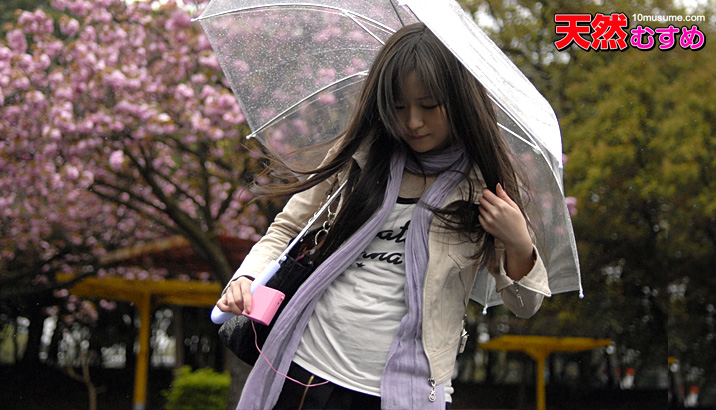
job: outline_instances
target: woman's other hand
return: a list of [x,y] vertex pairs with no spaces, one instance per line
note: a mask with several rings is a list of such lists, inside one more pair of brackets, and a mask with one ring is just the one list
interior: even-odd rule
[[483,195],[480,201],[480,210],[479,221],[484,229],[505,245],[506,259],[506,264],[505,268],[510,278],[518,281],[532,269],[534,262],[534,254],[532,241],[528,230],[526,221],[519,207],[508,195],[499,182],[496,188],[496,194],[487,189],[483,189]]

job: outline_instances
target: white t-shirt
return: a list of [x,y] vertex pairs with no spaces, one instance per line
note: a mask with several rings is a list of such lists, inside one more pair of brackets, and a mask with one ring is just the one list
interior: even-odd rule
[[[392,343],[401,321],[407,312],[404,289],[406,280],[404,255],[406,239],[411,217],[417,200],[407,200],[399,199],[387,221],[373,240],[351,265],[327,287],[309,320],[294,358],[296,363],[310,372],[345,388],[380,397],[380,381]],[[446,395],[449,399],[452,389],[446,386]]]

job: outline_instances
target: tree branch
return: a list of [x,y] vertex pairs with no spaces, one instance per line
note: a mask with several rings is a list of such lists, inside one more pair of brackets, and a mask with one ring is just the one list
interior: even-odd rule
[[[176,227],[170,225],[158,217],[144,210],[132,203],[127,201],[123,201],[118,198],[111,195],[106,194],[100,191],[92,190],[92,192],[100,197],[133,210],[144,217],[164,227],[169,231],[175,231]],[[143,203],[147,203],[144,201],[140,198],[135,196],[130,193],[132,197]],[[164,211],[150,204],[153,207],[163,212]],[[106,185],[114,189],[119,189],[108,185]],[[119,192],[125,192],[124,190]]]

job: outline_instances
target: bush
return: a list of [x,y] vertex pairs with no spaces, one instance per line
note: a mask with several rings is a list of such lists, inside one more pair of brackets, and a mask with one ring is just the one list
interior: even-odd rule
[[193,372],[189,366],[183,366],[175,371],[175,375],[171,387],[163,392],[164,395],[167,399],[166,410],[225,410],[227,402],[230,384],[230,375],[227,373],[218,373],[209,368],[199,369]]

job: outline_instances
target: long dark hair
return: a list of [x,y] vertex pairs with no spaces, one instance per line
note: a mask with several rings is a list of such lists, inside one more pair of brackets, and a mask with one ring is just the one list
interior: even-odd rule
[[[463,144],[472,168],[480,169],[486,187],[494,192],[497,184],[501,183],[510,197],[522,207],[515,169],[512,164],[509,151],[499,132],[493,106],[484,88],[477,80],[422,22],[403,27],[390,37],[377,56],[364,83],[352,118],[346,130],[337,140],[340,146],[335,156],[316,169],[306,172],[311,178],[271,188],[272,195],[288,195],[307,190],[341,171],[348,171],[348,186],[344,193],[343,204],[328,235],[318,250],[317,262],[321,262],[355,232],[382,204],[387,182],[392,153],[402,145],[408,147],[401,138],[407,131],[399,119],[395,106],[403,94],[405,77],[414,71],[423,86],[444,109],[451,127],[450,139]],[[476,187],[466,175],[469,189],[461,199],[433,212],[448,228],[459,232],[478,246],[473,258],[481,259],[481,266],[491,266],[495,261],[494,238],[481,227],[478,218],[480,208],[476,205],[482,186]],[[361,169],[352,157],[362,147],[368,147],[367,161]]]

